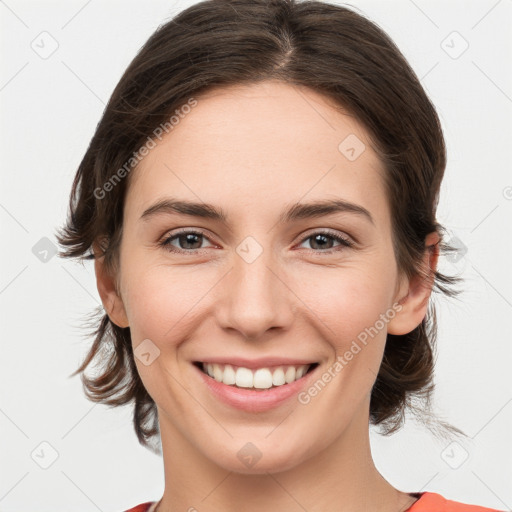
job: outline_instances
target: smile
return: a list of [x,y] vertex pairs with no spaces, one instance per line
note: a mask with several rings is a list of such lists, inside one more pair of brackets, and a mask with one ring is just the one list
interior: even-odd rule
[[196,362],[195,365],[204,373],[219,382],[229,386],[240,388],[262,390],[285,386],[299,380],[316,367],[318,363],[305,364],[301,365],[278,365],[251,369],[243,366],[237,366],[233,364],[224,364],[200,362]]

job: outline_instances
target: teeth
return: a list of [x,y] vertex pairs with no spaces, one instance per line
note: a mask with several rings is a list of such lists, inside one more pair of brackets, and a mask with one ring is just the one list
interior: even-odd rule
[[213,368],[213,375],[216,381],[217,380],[218,382],[222,382],[223,378],[223,373],[219,366],[218,365],[214,365]]
[[232,366],[230,365],[226,365],[224,369],[222,382],[228,385],[232,385],[236,384],[236,373]]
[[295,367],[291,366],[287,368],[285,375],[285,379],[286,383],[290,383],[294,381],[295,380],[296,372]]
[[278,368],[273,372],[272,377],[272,382],[274,386],[277,386],[285,384],[286,382],[285,378],[285,374],[282,368]]
[[293,382],[299,379],[305,375],[309,369],[311,365],[289,366],[281,366],[273,369],[267,368],[259,368],[254,371],[244,367],[234,367],[228,364],[223,365],[208,363],[209,364],[202,363],[203,371],[218,382],[243,388],[247,388],[266,389],[279,386]]
[[[246,368],[241,367],[236,370],[236,385],[239,387],[245,387],[243,388],[253,387],[253,375],[252,371]],[[214,367],[218,365],[214,365]]]
[[267,389],[273,386],[273,378],[272,374],[270,370],[266,368],[258,369],[254,372],[253,387],[260,389]]

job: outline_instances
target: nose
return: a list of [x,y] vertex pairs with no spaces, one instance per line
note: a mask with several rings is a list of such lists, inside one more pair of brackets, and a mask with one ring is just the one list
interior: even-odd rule
[[269,250],[264,251],[252,262],[237,253],[234,258],[233,267],[225,279],[222,298],[217,309],[218,320],[222,329],[238,331],[246,340],[260,340],[264,338],[268,330],[288,330],[292,324],[294,317],[296,298],[288,282],[284,271],[277,266]]

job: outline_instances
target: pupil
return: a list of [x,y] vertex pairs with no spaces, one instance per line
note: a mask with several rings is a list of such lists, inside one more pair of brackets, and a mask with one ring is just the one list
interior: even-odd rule
[[[324,244],[320,243],[319,249],[320,247],[320,249],[324,248],[325,250],[325,245],[326,239],[331,238],[325,235],[320,234],[314,236],[313,239],[314,240],[313,245],[318,245],[318,243],[317,243],[319,239],[324,241]],[[313,248],[315,248],[314,246]]]
[[[181,235],[180,238],[180,243],[184,241],[185,244],[192,243],[190,244],[194,245],[194,239],[198,239],[201,235],[190,233],[189,234]],[[185,248],[194,249],[199,247],[187,247]],[[199,245],[200,247],[200,242]]]

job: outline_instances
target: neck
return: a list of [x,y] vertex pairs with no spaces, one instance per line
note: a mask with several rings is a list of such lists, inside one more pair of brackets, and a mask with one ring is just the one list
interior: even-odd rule
[[224,512],[274,510],[282,512],[295,512],[301,509],[310,512],[366,512],[373,509],[382,512],[398,512],[407,510],[416,499],[410,495],[399,491],[389,484],[376,469],[371,454],[367,411],[354,419],[343,433],[330,445],[290,469],[278,472],[266,471],[262,474],[243,474],[221,467],[198,451],[174,426],[165,413],[159,412],[165,473],[165,491],[156,511],[161,512],[192,511],[211,512],[220,510]]

